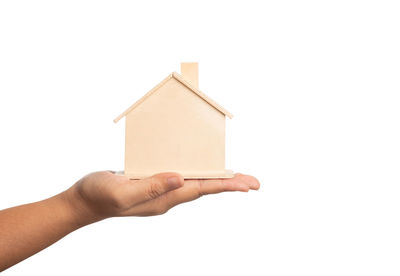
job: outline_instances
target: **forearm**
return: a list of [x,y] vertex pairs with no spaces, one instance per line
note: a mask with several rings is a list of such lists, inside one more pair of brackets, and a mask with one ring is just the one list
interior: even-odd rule
[[4,270],[9,267],[23,260],[49,246],[71,232],[83,226],[92,222],[89,218],[81,218],[79,213],[73,207],[73,203],[66,195],[66,191],[48,199],[41,201],[11,208],[0,211],[0,271]]
[[162,214],[172,207],[182,203],[194,200],[203,195],[212,194],[228,191],[242,191],[246,192],[250,189],[259,189],[259,182],[254,177],[238,174],[229,179],[191,180],[184,181],[183,177],[175,173],[161,173],[142,180],[132,180],[127,177],[115,174],[109,171],[91,173],[84,177],[66,191],[51,198],[38,202],[24,205],[0,211],[0,272],[49,246],[71,232],[83,226],[109,217],[122,216],[145,216]]

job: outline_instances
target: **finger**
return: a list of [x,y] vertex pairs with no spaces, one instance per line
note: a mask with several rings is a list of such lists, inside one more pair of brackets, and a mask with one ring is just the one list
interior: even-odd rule
[[241,191],[246,192],[251,188],[257,189],[259,186],[258,180],[253,177],[239,174],[234,177],[235,178],[227,179],[197,180],[186,180],[183,187],[166,193],[154,200],[151,200],[137,205],[126,211],[123,215],[140,215],[144,216],[149,215],[155,215],[164,213],[171,208],[179,204],[195,200],[203,195],[214,194],[229,191]]
[[123,190],[123,193],[125,193],[125,196],[131,205],[150,200],[154,199],[160,196],[165,193],[179,188],[184,185],[184,180],[182,176],[176,173],[160,173],[144,179],[135,181],[131,181],[127,184]]
[[234,178],[224,180],[228,182],[232,181],[239,182],[249,187],[249,189],[256,190],[258,190],[260,187],[260,182],[254,176],[237,173]]
[[200,195],[214,194],[217,193],[229,191],[239,191],[246,192],[250,189],[256,190],[259,189],[260,185],[258,181],[255,177],[241,174],[237,173],[233,178],[221,179],[200,180],[190,180],[186,182],[190,183],[193,181],[193,185],[197,185],[199,190]]

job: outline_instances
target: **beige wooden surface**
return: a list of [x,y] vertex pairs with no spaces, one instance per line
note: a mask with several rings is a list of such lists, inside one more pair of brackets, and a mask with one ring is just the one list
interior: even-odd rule
[[175,171],[185,175],[218,175],[225,176],[225,115],[217,110],[180,82],[174,78],[170,78],[165,84],[129,113],[126,116],[125,174],[130,175],[149,175],[158,172]]
[[174,78],[179,81],[190,89],[192,92],[196,94],[215,108],[225,115],[232,119],[233,115],[228,111],[209,97],[204,93],[197,89],[188,82],[179,74],[175,72],[173,72],[164,79],[143,96],[117,117],[114,120],[115,124],[116,123],[125,116],[138,106],[154,93],[169,80],[169,79]]
[[[205,172],[204,174],[192,173],[186,172],[180,174],[185,178],[183,179],[216,179],[231,178],[235,175],[234,174],[231,170],[225,170],[224,172],[218,173],[213,172],[209,173]],[[154,173],[150,174],[127,174],[126,175],[124,171],[120,171],[115,174],[128,176],[131,179],[142,179],[154,175]],[[159,172],[154,172],[157,173]]]
[[181,63],[181,74],[183,78],[187,81],[194,87],[198,89],[199,89],[199,78],[198,73],[199,75],[198,63],[194,62],[183,62],[185,63]]
[[121,118],[126,117],[125,138],[125,167],[124,174],[134,179],[138,179],[162,172],[178,172],[186,178],[228,178],[233,177],[233,172],[225,169],[225,115],[232,119],[233,115],[198,89],[198,63],[181,63],[182,75],[174,72],[168,76],[116,118],[113,122],[118,122]]

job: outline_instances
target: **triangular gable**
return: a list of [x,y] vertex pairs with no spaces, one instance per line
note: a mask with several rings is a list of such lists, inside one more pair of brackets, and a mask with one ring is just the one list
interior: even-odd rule
[[233,115],[210,98],[202,92],[193,86],[188,82],[179,74],[175,72],[173,72],[142,97],[116,118],[114,120],[115,124],[116,123],[144,101],[161,87],[169,80],[173,78],[180,82],[181,83],[201,98],[220,112],[232,119]]

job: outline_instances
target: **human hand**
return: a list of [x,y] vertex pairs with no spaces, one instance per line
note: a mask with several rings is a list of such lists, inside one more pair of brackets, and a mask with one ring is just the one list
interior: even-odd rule
[[163,173],[141,180],[131,180],[127,177],[106,171],[88,174],[66,191],[44,200],[7,209],[0,211],[0,272],[47,247],[71,232],[85,225],[113,216],[146,216],[163,214],[171,208],[179,204],[197,199],[203,195],[218,193],[226,191],[241,191],[246,192],[250,189],[259,189],[259,182],[254,177],[240,174],[236,174],[232,179],[195,180],[185,180],[177,173]]
[[173,207],[179,204],[197,199],[203,195],[212,194],[228,191],[239,191],[246,192],[250,189],[255,190],[259,189],[260,185],[257,179],[249,175],[237,174],[232,178],[228,179],[220,179],[184,180],[181,175],[174,173],[161,173],[145,179],[139,180],[132,180],[125,176],[115,174],[109,171],[102,171],[89,174],[81,179],[73,186],[65,192],[65,197],[75,212],[78,224],[83,225],[97,221],[105,218],[119,216],[147,216],[163,214]]

